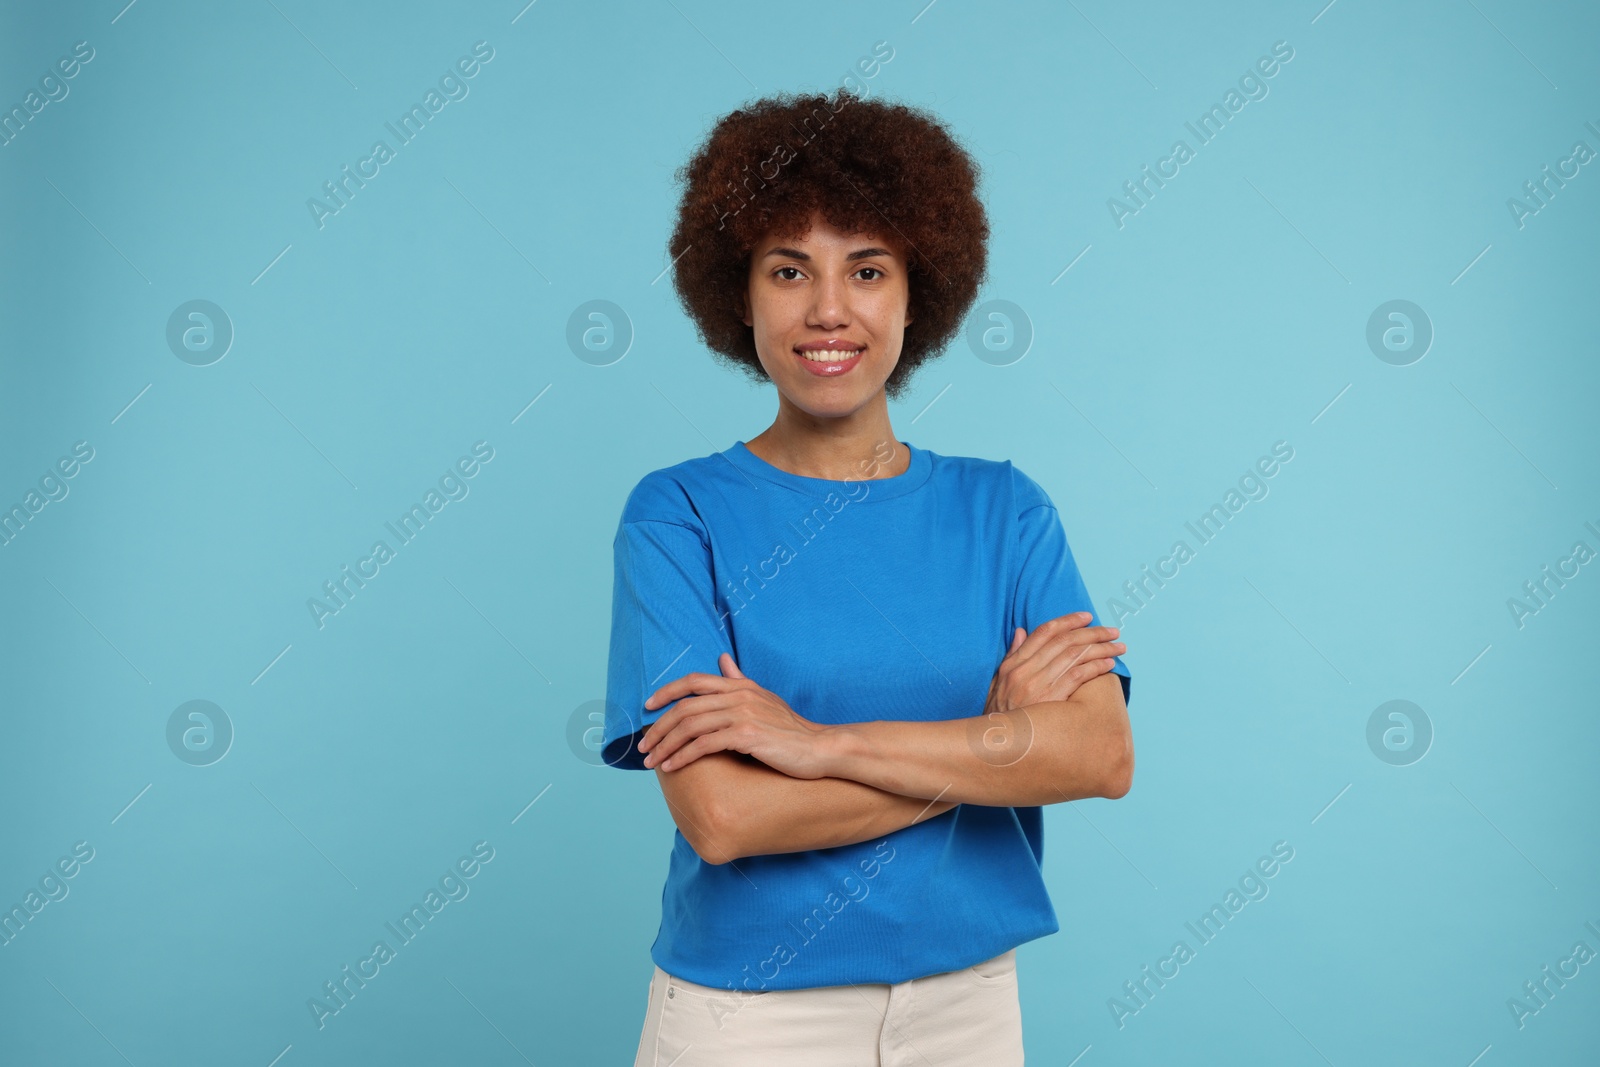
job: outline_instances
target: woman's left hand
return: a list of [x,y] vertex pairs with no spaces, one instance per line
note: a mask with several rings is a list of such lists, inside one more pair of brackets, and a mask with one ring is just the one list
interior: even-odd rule
[[832,728],[803,719],[784,700],[743,675],[729,653],[719,656],[720,677],[699,672],[691,673],[660,687],[644,703],[646,711],[676,699],[678,703],[648,728],[638,744],[638,750],[647,754],[644,766],[669,771],[677,770],[708,753],[723,750],[747,753],[768,766],[796,778],[815,779],[828,776],[822,740]]

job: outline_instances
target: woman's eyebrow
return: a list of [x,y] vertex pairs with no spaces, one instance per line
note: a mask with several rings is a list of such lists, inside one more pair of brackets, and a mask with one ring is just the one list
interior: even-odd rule
[[[767,251],[762,258],[777,256],[807,261],[812,258],[806,253],[797,249],[786,247],[777,247]],[[871,247],[852,252],[845,257],[847,261],[851,261],[878,256],[888,257],[892,255],[889,250],[877,247]]]

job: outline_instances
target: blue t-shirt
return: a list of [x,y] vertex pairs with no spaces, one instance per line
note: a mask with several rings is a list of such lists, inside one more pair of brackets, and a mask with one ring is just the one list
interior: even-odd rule
[[[759,459],[741,440],[727,450],[648,473],[627,497],[614,541],[615,571],[602,757],[608,765],[643,770],[637,735],[677,703],[646,711],[642,703],[656,688],[693,671],[722,677],[717,657],[727,650],[746,676],[783,699],[802,717],[825,724],[878,720],[944,720],[982,714],[990,683],[1019,625],[1031,631],[1049,618],[1093,609],[1055,507],[1039,485],[1007,461],[945,456],[910,445],[910,468],[894,477],[840,482],[794,475]],[[1042,808],[964,804],[874,841],[708,864],[676,830],[652,960],[667,973],[716,988],[793,989],[854,983],[895,983],[970,966],[1060,928],[1041,875]],[[1119,657],[1114,668],[1128,697],[1132,676]]]

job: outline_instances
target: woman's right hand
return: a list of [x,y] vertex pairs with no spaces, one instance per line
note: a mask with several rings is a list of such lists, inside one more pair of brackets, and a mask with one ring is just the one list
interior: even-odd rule
[[983,714],[1012,712],[1033,703],[1066,700],[1087,680],[1112,670],[1114,657],[1123,653],[1127,647],[1116,639],[1121,631],[1117,627],[1087,626],[1093,617],[1085,611],[1046,620],[1030,634],[1020,627],[1015,630],[1010,648],[994,675]]

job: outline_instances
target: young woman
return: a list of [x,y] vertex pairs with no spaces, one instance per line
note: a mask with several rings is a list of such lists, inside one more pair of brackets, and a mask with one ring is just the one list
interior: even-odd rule
[[1014,948],[1060,929],[1040,873],[1042,804],[1126,794],[1134,768],[1122,643],[1096,620],[1056,509],[1042,487],[1009,462],[939,455],[896,438],[886,404],[958,333],[986,272],[987,215],[977,196],[977,166],[934,116],[840,91],[830,96],[776,96],[724,116],[679,176],[686,184],[672,241],[676,291],[711,352],[778,391],[777,418],[754,439],[647,474],[628,496],[617,531],[604,758],[611,766],[654,770],[676,826],[636,1067],[744,1064],[856,1067],[895,1064],[1001,1067],[1024,1062]]

